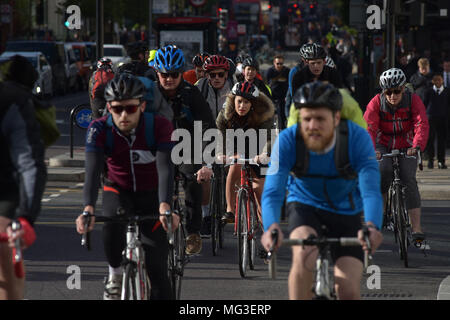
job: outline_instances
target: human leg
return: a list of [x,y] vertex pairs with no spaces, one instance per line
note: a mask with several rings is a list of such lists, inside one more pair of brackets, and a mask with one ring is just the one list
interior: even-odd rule
[[363,263],[358,259],[354,257],[348,256],[344,256],[339,258],[336,262],[334,269],[335,286],[337,295],[339,300],[356,300],[360,299],[360,288],[362,276],[363,268]]

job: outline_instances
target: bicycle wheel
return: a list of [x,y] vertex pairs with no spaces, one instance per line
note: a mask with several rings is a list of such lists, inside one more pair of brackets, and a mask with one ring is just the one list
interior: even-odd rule
[[226,211],[226,205],[225,184],[225,178],[224,180],[225,174],[223,168],[221,168],[220,173],[221,171],[221,175],[220,177],[218,187],[219,185],[219,199],[218,206],[219,214],[217,218],[218,220],[218,224],[219,228],[218,230],[219,248],[223,250],[224,240],[224,228],[225,224],[223,223],[221,218],[222,214]]
[[238,243],[239,269],[241,277],[245,277],[247,271],[249,260],[249,247],[248,236],[247,213],[247,195],[245,190],[239,190],[238,195],[238,204],[237,231]]
[[122,294],[121,299],[124,300],[137,300],[138,296],[137,295],[137,287],[139,286],[139,282],[136,276],[137,272],[136,264],[132,262],[128,262],[125,268],[123,279],[122,290]]
[[220,216],[220,212],[218,209],[218,199],[217,192],[218,194],[217,185],[217,178],[213,178],[213,181],[211,185],[210,204],[210,208],[209,212],[211,219],[211,236],[212,246],[211,244],[213,256],[216,256],[218,251],[219,245],[219,233],[218,216]]
[[184,273],[184,269],[186,262],[186,235],[184,227],[184,222],[182,222],[177,230],[175,234],[176,246],[176,268],[177,272],[175,280],[175,289],[176,287],[175,296],[176,300],[180,300],[181,296],[181,290],[182,278]]
[[394,200],[395,211],[394,211],[396,218],[396,222],[397,236],[399,245],[400,257],[403,261],[405,267],[408,267],[408,257],[407,248],[408,244],[405,216],[405,206],[400,188],[401,187],[397,186],[395,191]]
[[254,270],[256,260],[257,246],[257,240],[256,236],[259,228],[258,225],[258,220],[256,210],[257,210],[255,200],[251,197],[249,197],[248,203],[250,211],[250,229],[249,227],[250,236],[248,237],[249,255],[249,266],[251,270]]

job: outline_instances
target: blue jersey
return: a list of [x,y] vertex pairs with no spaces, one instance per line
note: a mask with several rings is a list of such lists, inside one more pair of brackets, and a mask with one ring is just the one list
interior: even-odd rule
[[[348,125],[349,131],[349,158],[351,166],[358,174],[358,178],[353,180],[346,180],[342,178],[332,179],[317,177],[307,177],[297,178],[289,175],[296,162],[296,138],[297,124],[282,131],[278,137],[272,150],[270,167],[266,177],[262,199],[262,210],[264,229],[266,230],[274,223],[279,223],[281,207],[284,200],[286,189],[280,186],[287,186],[288,193],[287,202],[298,202],[332,212],[345,215],[355,215],[364,210],[365,221],[374,223],[377,227],[381,229],[383,204],[380,188],[380,175],[379,168],[372,142],[370,137],[366,130],[349,121]],[[308,175],[337,176],[338,172],[335,165],[334,154],[335,146],[327,152],[322,154],[309,151],[309,162]],[[326,190],[329,198],[324,194],[324,184],[326,184]],[[333,207],[329,204],[328,198],[332,201]],[[350,194],[353,201],[350,201]]]

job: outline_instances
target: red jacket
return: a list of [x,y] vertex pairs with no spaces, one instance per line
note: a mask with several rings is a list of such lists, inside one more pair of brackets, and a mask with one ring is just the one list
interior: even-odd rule
[[387,147],[389,151],[393,149],[400,149],[414,147],[419,147],[423,152],[427,143],[429,132],[429,125],[425,107],[419,96],[413,93],[405,92],[401,102],[393,114],[392,110],[386,102],[381,102],[386,98],[378,93],[369,103],[364,114],[364,118],[368,125],[368,131],[376,148],[381,145]]

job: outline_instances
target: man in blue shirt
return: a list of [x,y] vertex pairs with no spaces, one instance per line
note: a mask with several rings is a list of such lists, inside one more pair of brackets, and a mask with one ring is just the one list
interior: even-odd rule
[[[342,97],[339,92],[333,85],[320,82],[304,84],[293,96],[302,123],[293,126],[281,132],[272,150],[271,162],[262,197],[262,207],[264,234],[261,241],[265,249],[269,250],[273,245],[271,231],[277,229],[280,236],[276,246],[282,243],[282,233],[279,225],[280,211],[286,191],[282,186],[287,186],[288,191],[286,212],[289,218],[289,238],[304,239],[312,235],[320,235],[325,225],[327,237],[359,237],[362,247],[344,247],[330,248],[335,265],[335,280],[338,297],[342,299],[359,299],[363,265],[363,249],[367,250],[362,231],[362,219],[363,211],[365,224],[369,227],[372,252],[379,246],[382,240],[382,234],[378,231],[382,225],[382,199],[380,189],[380,172],[371,140],[366,130],[347,120],[348,160],[354,173],[353,178],[349,178],[338,172],[335,157],[336,146],[342,139],[341,128],[346,120],[341,120]],[[288,282],[290,299],[308,299],[312,297],[313,266],[318,250],[314,247],[293,247],[293,258]],[[303,139],[306,155],[302,161],[297,160],[298,139]],[[299,172],[299,164],[308,165],[308,167]],[[292,170],[296,176],[289,176]]]

